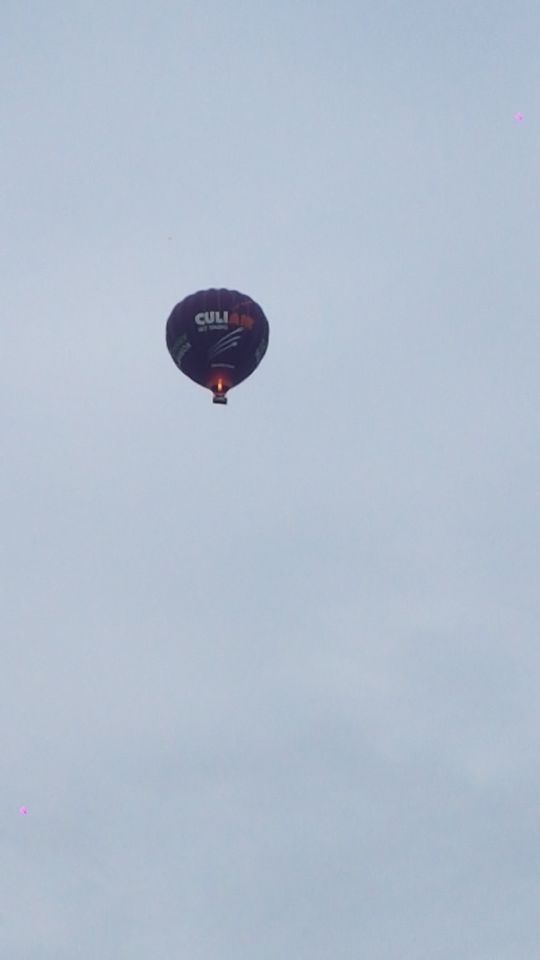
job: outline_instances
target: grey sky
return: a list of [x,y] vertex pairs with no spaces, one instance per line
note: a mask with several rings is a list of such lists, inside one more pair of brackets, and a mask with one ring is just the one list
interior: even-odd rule
[[[0,21],[2,251],[1,673],[0,678],[1,792],[0,957],[19,960],[533,960],[540,940],[540,749],[538,364],[540,112],[537,2],[277,2],[31,3],[4,0]],[[271,324],[269,354],[223,409],[176,371],[164,347],[164,326],[173,304],[195,289],[234,286],[259,300]]]

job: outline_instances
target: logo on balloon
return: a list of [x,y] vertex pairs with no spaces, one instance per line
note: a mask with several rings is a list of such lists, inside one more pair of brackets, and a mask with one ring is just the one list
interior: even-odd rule
[[199,327],[201,332],[210,329],[222,328],[228,324],[228,311],[212,311],[201,312],[195,315],[194,321]]
[[263,338],[260,343],[255,353],[255,360],[257,365],[259,364],[267,349],[268,345],[268,338]]
[[232,313],[229,317],[229,324],[232,326],[238,326],[247,329],[251,330],[254,325],[254,320],[250,315],[244,314]]
[[205,332],[209,330],[221,330],[226,327],[233,326],[240,327],[251,330],[254,325],[254,320],[250,315],[234,312],[230,313],[226,310],[222,311],[212,310],[197,313],[194,317],[194,322],[198,327],[200,332]]
[[237,329],[229,332],[215,342],[213,346],[211,346],[208,352],[208,356],[209,360],[212,360],[223,353],[238,346],[243,334],[243,329]]
[[172,352],[175,362],[179,365],[184,356],[191,349],[191,344],[188,340],[187,335],[184,334],[174,343]]

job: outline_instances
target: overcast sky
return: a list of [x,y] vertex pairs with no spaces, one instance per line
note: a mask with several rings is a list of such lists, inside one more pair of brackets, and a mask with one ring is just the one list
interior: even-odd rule
[[[194,0],[2,1],[0,21],[1,359],[0,956],[17,960],[535,960],[540,944],[540,707],[539,595],[540,11],[537,0]],[[221,408],[175,368],[165,348],[165,323],[174,304],[198,288],[235,287],[260,302],[271,324],[269,351],[259,369]]]

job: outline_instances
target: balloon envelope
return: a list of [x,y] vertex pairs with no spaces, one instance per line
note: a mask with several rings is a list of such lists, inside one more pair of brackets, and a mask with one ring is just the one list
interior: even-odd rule
[[269,336],[268,322],[260,306],[247,295],[233,290],[212,288],[192,294],[176,305],[168,318],[166,330],[166,340],[168,349],[176,366],[192,380],[213,391],[215,403],[226,403],[226,392],[243,381],[256,369],[266,352]]

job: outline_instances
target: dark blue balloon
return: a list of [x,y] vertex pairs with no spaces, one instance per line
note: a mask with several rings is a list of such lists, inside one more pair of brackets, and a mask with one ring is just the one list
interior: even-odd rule
[[258,367],[267,349],[269,337],[269,324],[260,306],[248,296],[239,292],[225,289],[210,289],[192,294],[176,305],[168,318],[166,330],[167,347],[177,367],[191,379],[212,391],[214,403],[227,403],[226,392],[244,380]]

